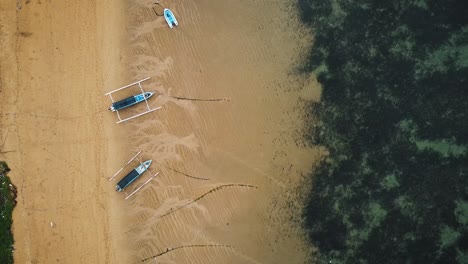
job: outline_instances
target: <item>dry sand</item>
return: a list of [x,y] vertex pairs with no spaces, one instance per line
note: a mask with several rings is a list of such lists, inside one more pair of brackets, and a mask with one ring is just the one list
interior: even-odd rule
[[[0,159],[7,161],[12,170],[10,175],[18,190],[18,203],[13,216],[13,230],[15,241],[15,263],[119,263],[126,263],[125,252],[115,250],[122,248],[122,241],[112,235],[120,228],[119,197],[114,196],[113,187],[106,179],[110,172],[107,168],[116,167],[113,160],[122,155],[115,150],[123,147],[120,135],[105,124],[113,123],[113,116],[106,115],[105,108],[107,104],[103,95],[105,87],[112,87],[126,79],[120,59],[124,56],[125,20],[126,7],[123,1],[108,0],[102,1],[11,1],[0,1],[1,48],[0,89],[2,153]],[[51,227],[49,222],[55,222],[55,227]]]
[[[300,226],[300,194],[296,193],[303,175],[309,172],[320,155],[320,150],[306,147],[301,140],[303,100],[318,99],[319,91],[314,83],[294,73],[294,68],[311,42],[311,34],[299,26],[297,14],[288,1],[209,1],[161,1],[162,5],[172,9],[181,26],[170,30],[164,20],[152,11],[154,1],[52,1],[1,1],[0,135],[3,141],[0,158],[8,161],[12,171],[10,175],[18,188],[18,205],[14,212],[15,259],[16,263],[133,263],[144,259],[148,263],[306,263],[311,252]],[[103,93],[147,76],[152,78],[143,86],[162,94],[149,102],[154,107],[163,106],[161,110],[124,124],[114,124],[115,116],[105,110],[109,104]],[[113,192],[114,183],[106,180],[139,149],[144,159],[154,159],[150,172],[162,171],[160,175],[131,199],[124,201],[124,194]],[[135,188],[149,177],[149,172],[130,189]],[[173,97],[179,97],[217,101],[179,100]],[[140,110],[139,106],[121,114],[128,115]]]

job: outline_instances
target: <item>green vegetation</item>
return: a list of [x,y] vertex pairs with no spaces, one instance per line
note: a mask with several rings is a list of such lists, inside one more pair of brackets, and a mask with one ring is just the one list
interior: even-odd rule
[[11,183],[9,179],[6,175],[10,170],[5,162],[0,162],[0,233],[1,231],[0,240],[0,263],[13,263],[13,236],[11,232],[12,216],[12,212],[14,207],[16,203],[15,199],[16,197],[16,189]]
[[314,30],[314,46],[302,70],[306,73],[315,73],[323,88],[321,103],[310,103],[310,112],[320,118],[320,123],[310,127],[310,134],[306,136],[310,143],[324,145],[330,150],[328,157],[311,176],[312,180],[308,202],[304,211],[305,223],[311,242],[320,251],[315,260],[319,263],[421,263],[468,263],[468,63],[468,6],[464,0],[433,1],[429,0],[361,1],[335,0],[297,0],[303,22]]

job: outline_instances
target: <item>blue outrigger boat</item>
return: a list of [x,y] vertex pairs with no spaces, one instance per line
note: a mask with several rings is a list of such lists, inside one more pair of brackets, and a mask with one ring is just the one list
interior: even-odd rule
[[150,98],[154,93],[155,92],[143,92],[145,93],[135,95],[113,103],[111,107],[108,109],[114,112],[128,107],[144,101]]
[[178,24],[177,20],[171,10],[170,10],[166,8],[164,10],[164,16],[170,28],[173,28],[173,26],[178,26]]
[[152,162],[152,160],[149,160],[144,162],[136,168],[129,173],[117,183],[116,187],[116,191],[120,192],[123,190],[142,175],[148,169]]

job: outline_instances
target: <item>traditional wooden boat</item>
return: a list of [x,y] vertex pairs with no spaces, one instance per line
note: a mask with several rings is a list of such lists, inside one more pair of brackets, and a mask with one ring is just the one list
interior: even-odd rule
[[144,93],[131,96],[119,101],[113,103],[109,109],[110,110],[114,112],[126,108],[144,101],[150,98],[154,93],[155,92],[144,92]]
[[117,183],[116,187],[116,191],[120,192],[123,190],[133,182],[137,179],[148,169],[152,162],[152,160],[149,160],[142,163],[136,168],[129,173]]

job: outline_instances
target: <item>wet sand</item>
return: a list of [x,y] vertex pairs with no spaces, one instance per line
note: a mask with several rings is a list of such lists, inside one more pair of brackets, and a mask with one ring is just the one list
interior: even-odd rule
[[297,192],[301,181],[319,157],[319,150],[306,147],[301,138],[303,131],[302,116],[305,99],[318,99],[319,91],[315,84],[295,73],[303,51],[311,45],[311,34],[300,27],[294,6],[285,1],[256,1],[252,2],[226,1],[216,2],[203,0],[199,1],[162,1],[162,5],[171,9],[179,20],[179,27],[170,30],[162,17],[154,13],[152,6],[158,11],[162,9],[150,1],[133,1],[130,5],[129,30],[131,42],[129,56],[126,61],[134,80],[150,76],[150,81],[145,84],[148,90],[157,90],[162,95],[150,102],[154,107],[161,105],[163,109],[129,124],[132,145],[144,152],[144,156],[158,162],[151,167],[152,172],[161,171],[160,176],[126,204],[127,220],[133,224],[122,234],[132,247],[130,259],[136,261],[143,260],[152,263],[306,263],[311,253],[300,226],[301,195]]

